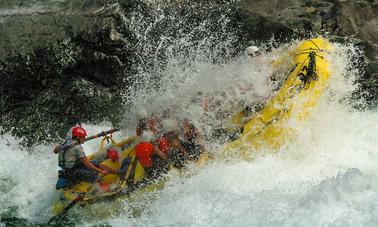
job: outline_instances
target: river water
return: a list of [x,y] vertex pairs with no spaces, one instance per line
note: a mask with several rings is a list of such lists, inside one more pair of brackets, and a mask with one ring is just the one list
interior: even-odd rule
[[[373,110],[367,111],[353,109],[348,98],[358,85],[353,82],[360,72],[351,67],[355,54],[359,51],[351,46],[334,43],[334,51],[330,59],[331,78],[328,87],[306,121],[294,126],[298,135],[285,145],[276,153],[266,153],[252,161],[236,159],[226,161],[220,160],[201,166],[190,165],[186,174],[169,173],[169,179],[162,190],[139,194],[130,199],[120,199],[112,204],[106,202],[83,208],[78,206],[71,211],[64,225],[93,226],[378,226],[378,112]],[[227,18],[221,17],[221,28],[218,34],[204,36],[200,42],[192,40],[186,31],[180,36],[162,38],[159,46],[149,40],[148,32],[153,28],[153,23],[143,21],[143,17],[137,15],[131,25],[141,41],[140,56],[150,56],[155,53],[154,58],[149,58],[149,65],[141,68],[135,78],[137,82],[132,90],[125,92],[125,106],[131,106],[131,110],[125,113],[124,131],[115,134],[115,139],[121,140],[132,134],[136,120],[135,116],[138,108],[145,108],[150,113],[156,114],[171,109],[170,115],[178,118],[189,117],[206,136],[206,149],[215,154],[224,141],[212,134],[239,107],[247,104],[252,105],[267,99],[274,94],[274,85],[267,79],[274,70],[269,64],[257,63],[246,57],[241,50],[237,55],[230,54],[236,50],[229,50],[235,41],[234,34],[227,29]],[[51,206],[58,194],[54,189],[57,176],[57,157],[52,152],[53,144],[36,145],[32,148],[25,148],[20,145],[20,139],[7,134],[0,137],[0,226],[14,224],[22,226],[44,223],[51,217]],[[263,48],[271,45],[262,45],[265,59],[278,59],[292,44],[282,44],[268,52]],[[84,126],[90,135],[113,127],[109,121],[96,125],[86,122]],[[203,113],[198,97],[216,101],[207,114]],[[84,144],[85,149],[89,154],[97,149],[100,142],[95,140]],[[155,25],[164,20],[164,12],[157,11]],[[205,23],[193,28],[197,33],[206,31]],[[159,63],[163,54],[165,63],[163,68]],[[159,80],[155,79],[158,73]]]

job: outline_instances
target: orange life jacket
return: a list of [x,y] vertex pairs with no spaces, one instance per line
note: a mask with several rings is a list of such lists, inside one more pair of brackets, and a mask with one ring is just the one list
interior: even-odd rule
[[153,144],[149,142],[142,142],[137,145],[136,144],[135,150],[136,156],[138,159],[143,168],[147,168],[152,166],[152,160],[153,148]]

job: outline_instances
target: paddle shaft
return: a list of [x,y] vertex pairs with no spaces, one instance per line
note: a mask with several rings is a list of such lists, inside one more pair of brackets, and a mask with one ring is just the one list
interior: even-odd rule
[[104,131],[95,135],[87,137],[85,140],[86,141],[87,141],[100,137],[105,136],[109,134],[111,134],[115,132],[119,131],[119,129],[113,128],[113,129],[106,131]]
[[72,207],[83,199],[86,194],[87,193],[92,190],[93,186],[104,178],[103,177],[102,175],[99,175],[96,180],[96,181],[90,184],[87,189],[86,192],[83,192],[81,193],[74,199],[60,212],[56,215],[49,219],[50,220],[46,223],[49,224],[53,223],[57,221],[65,215]]
[[74,205],[80,201],[81,201],[85,194],[86,193],[82,193],[79,195],[66,206],[60,213],[56,215],[51,218],[50,219],[47,223],[48,224],[54,223],[54,222],[58,220],[66,214]]

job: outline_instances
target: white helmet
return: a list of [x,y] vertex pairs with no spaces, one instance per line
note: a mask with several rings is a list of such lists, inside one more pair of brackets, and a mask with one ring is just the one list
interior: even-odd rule
[[200,105],[196,104],[192,104],[187,107],[187,109],[188,117],[193,116],[202,116],[204,111],[203,112],[203,108]]
[[251,46],[247,47],[245,51],[246,55],[251,56],[256,56],[256,53],[260,51],[260,49],[256,46]]
[[144,108],[140,108],[142,107],[138,108],[137,113],[138,120],[139,119],[143,119],[148,117],[148,114],[146,109]]
[[168,133],[173,131],[177,129],[178,127],[178,122],[176,120],[172,119],[166,119],[164,120],[163,120],[161,124],[162,124],[163,131],[164,133]]
[[228,96],[227,92],[222,93],[224,92],[221,93],[223,94],[216,95],[214,98],[214,102],[217,104],[222,104],[227,100],[227,96]]
[[145,133],[144,131],[140,137],[140,142],[150,142],[155,139],[155,136],[153,132],[151,131],[145,131]]

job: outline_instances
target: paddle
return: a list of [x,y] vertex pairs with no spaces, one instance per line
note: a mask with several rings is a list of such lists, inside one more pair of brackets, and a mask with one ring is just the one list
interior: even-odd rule
[[81,193],[73,200],[58,214],[49,219],[50,220],[46,223],[49,225],[56,222],[57,221],[63,217],[77,202],[81,201],[85,194],[86,193]]
[[92,136],[87,137],[85,140],[86,141],[87,141],[100,137],[105,136],[109,134],[111,134],[115,132],[119,131],[119,129],[114,128],[107,131],[104,131]]
[[49,225],[56,222],[57,221],[63,217],[72,207],[83,199],[86,194],[87,193],[92,190],[93,186],[97,183],[102,180],[103,176],[101,175],[99,175],[96,180],[96,181],[89,185],[86,191],[84,192],[79,193],[79,195],[72,200],[65,208],[56,215],[49,219],[50,220],[46,223]]

